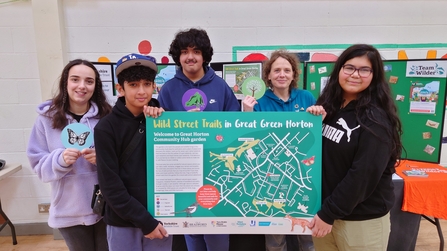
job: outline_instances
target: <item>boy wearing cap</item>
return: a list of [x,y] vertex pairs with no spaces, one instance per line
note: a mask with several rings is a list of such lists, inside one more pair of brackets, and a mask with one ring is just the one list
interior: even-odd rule
[[146,250],[171,251],[172,240],[163,225],[150,214],[147,209],[146,146],[145,117],[142,110],[151,105],[152,113],[159,114],[164,110],[159,107],[159,102],[151,97],[155,87],[154,81],[157,71],[157,67],[154,58],[137,54],[129,54],[120,59],[117,63],[116,72],[118,83],[116,87],[121,96],[117,101],[110,114],[101,119],[95,128],[94,133],[99,184],[106,203],[104,219],[107,225],[107,237],[110,251]]
[[[158,97],[161,107],[168,111],[240,111],[240,105],[233,92],[224,80],[215,74],[214,70],[208,66],[212,58],[213,50],[210,40],[205,30],[192,28],[191,29],[178,32],[175,37],[170,46],[169,53],[179,68],[173,78],[165,83],[161,89]],[[197,251],[229,251],[229,235],[223,234],[209,234],[207,235],[185,235],[185,238],[188,250]],[[174,236],[174,240],[173,247],[175,251],[179,250],[183,250],[181,236]]]

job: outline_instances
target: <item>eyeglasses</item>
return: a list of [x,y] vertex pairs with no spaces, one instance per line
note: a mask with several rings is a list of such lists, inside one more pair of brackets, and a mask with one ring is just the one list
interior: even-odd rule
[[365,78],[370,76],[373,71],[371,68],[367,67],[356,68],[352,65],[347,64],[342,66],[344,74],[351,75],[355,73],[355,71],[358,71],[359,76]]

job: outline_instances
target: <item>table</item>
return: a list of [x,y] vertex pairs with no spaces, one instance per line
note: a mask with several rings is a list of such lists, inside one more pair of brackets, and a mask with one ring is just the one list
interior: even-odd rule
[[394,173],[393,179],[395,198],[395,203],[393,207],[390,211],[391,230],[388,244],[387,251],[414,251],[418,234],[421,219],[421,215],[409,212],[401,211],[403,201],[404,187],[404,180],[400,177]]
[[[6,225],[10,225],[13,242],[13,246],[17,244],[17,240],[14,226],[7,216],[3,211],[1,205],[1,199],[0,202],[0,232]],[[0,180],[4,179],[8,177],[14,173],[20,170],[21,170],[22,166],[19,164],[6,164],[4,168],[0,171]]]
[[[440,240],[440,251],[444,251],[444,238],[442,232],[441,226],[439,222],[439,218],[447,219],[447,168],[437,164],[415,161],[403,160],[396,169],[396,173],[403,178],[404,189],[403,198],[401,206],[402,211],[405,211],[420,215],[436,226]],[[424,171],[429,175],[427,177],[421,176],[417,177],[413,177],[405,175],[404,172],[409,170]],[[404,243],[410,240],[405,238],[404,238]],[[393,239],[397,241],[402,241],[398,239]],[[402,249],[394,249],[397,250],[404,250]]]

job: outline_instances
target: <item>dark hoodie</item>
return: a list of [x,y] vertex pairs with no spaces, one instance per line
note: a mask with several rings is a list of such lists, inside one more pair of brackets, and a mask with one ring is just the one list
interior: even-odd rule
[[206,66],[205,71],[205,75],[198,81],[194,83],[184,75],[181,68],[177,70],[175,76],[164,84],[158,96],[158,100],[160,103],[161,107],[168,111],[183,111],[187,110],[184,106],[185,100],[189,100],[190,98],[196,92],[186,93],[192,89],[198,89],[204,93],[206,97],[203,101],[206,102],[204,111],[240,111],[240,107],[239,103],[230,87],[227,84],[221,77],[217,76],[212,68]]
[[[133,227],[140,228],[144,235],[148,234],[156,228],[159,222],[147,211],[147,191],[146,160],[147,155],[146,150],[146,132],[145,132],[135,149],[121,167],[119,159],[129,144],[134,135],[139,129],[140,123],[145,125],[146,121],[143,112],[138,116],[134,116],[125,106],[125,99],[120,97],[113,108],[111,113],[100,120],[96,126],[94,132],[94,139],[96,147],[96,158],[98,170],[98,178],[101,190],[106,200],[106,206],[105,210],[104,221],[109,225],[121,227]],[[149,105],[158,107],[158,100],[152,99]]]
[[[392,181],[392,176],[396,160],[391,158],[391,148],[392,143],[385,128],[374,123],[363,115],[360,120],[371,130],[368,130],[359,124],[355,115],[355,101],[351,101],[346,107],[341,109],[331,118],[323,120],[323,160],[322,164],[323,168],[322,193],[323,200],[322,209],[316,214],[325,222],[332,225],[335,219],[350,220],[367,220],[381,217],[387,214],[393,205],[394,201],[394,189]],[[384,112],[377,109],[370,112],[377,121],[381,121],[389,127],[391,127],[390,123]]]

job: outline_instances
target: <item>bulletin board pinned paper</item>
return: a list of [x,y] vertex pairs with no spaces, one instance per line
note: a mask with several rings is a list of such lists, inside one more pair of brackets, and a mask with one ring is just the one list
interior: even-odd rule
[[[436,163],[440,162],[442,140],[445,111],[446,90],[447,80],[446,74],[447,68],[447,60],[441,60],[385,60],[384,65],[386,80],[390,85],[393,98],[397,107],[399,116],[401,120],[403,129],[402,142],[405,149],[402,154],[402,159],[406,159],[427,162]],[[334,62],[307,62],[305,68],[305,88],[313,94],[315,98],[319,97],[334,66]]]

